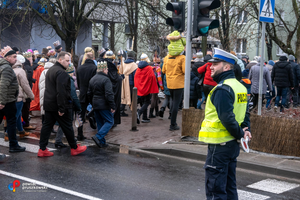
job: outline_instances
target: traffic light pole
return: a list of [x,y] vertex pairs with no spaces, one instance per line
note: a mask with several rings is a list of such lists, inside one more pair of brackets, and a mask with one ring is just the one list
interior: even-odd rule
[[263,82],[263,72],[264,62],[264,58],[265,52],[264,54],[265,40],[265,31],[266,23],[264,22],[262,22],[262,32],[261,49],[261,55],[260,68],[259,85],[259,91],[258,108],[258,115],[261,115],[262,103],[262,98]]
[[192,59],[191,52],[191,38],[192,20],[192,14],[193,0],[188,0],[187,22],[187,26],[186,45],[186,54],[185,69],[185,73],[184,92],[184,108],[187,109],[189,108],[190,87],[190,82],[191,64],[191,57]]

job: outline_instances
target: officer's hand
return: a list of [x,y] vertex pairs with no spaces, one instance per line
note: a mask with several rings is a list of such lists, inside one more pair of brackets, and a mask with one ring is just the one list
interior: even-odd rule
[[63,116],[65,114],[58,111],[59,116]]
[[2,110],[5,106],[5,105],[0,104],[0,110]]
[[111,108],[111,113],[114,113],[116,111],[112,109]]
[[248,127],[244,127],[246,128],[243,128],[244,134],[244,139],[246,139],[248,135],[249,141],[252,139],[252,136],[250,132],[251,131],[246,130],[248,129]]

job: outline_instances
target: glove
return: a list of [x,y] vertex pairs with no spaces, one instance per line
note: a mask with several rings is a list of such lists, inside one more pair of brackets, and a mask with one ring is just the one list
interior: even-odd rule
[[124,74],[119,75],[123,78],[121,79],[125,79],[125,78]]

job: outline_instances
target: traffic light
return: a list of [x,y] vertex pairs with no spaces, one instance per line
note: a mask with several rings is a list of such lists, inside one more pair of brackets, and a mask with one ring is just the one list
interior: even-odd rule
[[219,7],[220,7],[220,0],[195,0],[194,3],[194,7],[193,26],[193,35],[194,37],[203,36],[208,36],[209,29],[210,30],[216,28],[218,28],[220,23],[218,19],[210,19],[209,16],[210,11]]
[[166,5],[166,9],[173,12],[172,14],[172,18],[167,18],[166,20],[166,24],[172,26],[177,30],[180,32],[184,32],[185,30],[185,2],[175,2],[171,3],[167,3]]

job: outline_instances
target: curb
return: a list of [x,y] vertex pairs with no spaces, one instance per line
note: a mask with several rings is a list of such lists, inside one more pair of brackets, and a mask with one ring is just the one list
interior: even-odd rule
[[[288,170],[289,169],[282,169],[258,163],[246,161],[244,160],[238,160],[237,165],[237,167],[242,169],[269,174],[274,175],[286,177],[294,179],[295,177],[299,177],[300,176],[300,172]],[[205,162],[206,158],[206,155],[180,150],[172,149],[154,149],[147,148],[143,149],[140,149],[146,152],[152,152],[165,155],[169,155],[169,156],[182,158],[189,159],[197,161],[201,161]]]

